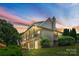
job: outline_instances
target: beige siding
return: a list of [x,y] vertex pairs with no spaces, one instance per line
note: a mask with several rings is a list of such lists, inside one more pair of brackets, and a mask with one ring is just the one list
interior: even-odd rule
[[48,31],[50,30],[43,29],[41,32],[41,37],[47,37],[51,42],[52,47],[53,45],[53,41],[56,40],[57,40],[57,38],[54,33],[53,31]]

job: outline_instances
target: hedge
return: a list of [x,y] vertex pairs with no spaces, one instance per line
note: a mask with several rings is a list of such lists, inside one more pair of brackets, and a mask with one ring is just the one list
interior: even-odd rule
[[75,43],[75,38],[74,38],[70,36],[62,36],[58,38],[58,43],[60,46],[64,46],[71,45]]

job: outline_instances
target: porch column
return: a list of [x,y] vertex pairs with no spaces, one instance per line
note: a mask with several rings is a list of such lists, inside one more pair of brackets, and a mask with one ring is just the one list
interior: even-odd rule
[[30,43],[28,43],[28,49],[30,49]]

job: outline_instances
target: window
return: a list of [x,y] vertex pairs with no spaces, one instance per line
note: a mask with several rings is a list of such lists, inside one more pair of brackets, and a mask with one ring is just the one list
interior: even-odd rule
[[40,31],[37,31],[37,34],[40,34]]

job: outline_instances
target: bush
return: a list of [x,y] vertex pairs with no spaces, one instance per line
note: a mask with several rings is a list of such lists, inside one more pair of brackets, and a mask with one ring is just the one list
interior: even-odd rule
[[77,43],[79,43],[79,35],[77,35]]
[[47,48],[51,46],[50,41],[48,38],[44,37],[42,37],[40,43],[41,41],[41,47],[43,48]]
[[75,38],[74,38],[70,36],[61,36],[60,38],[59,36],[58,43],[60,46],[64,46],[71,45],[75,43]]

